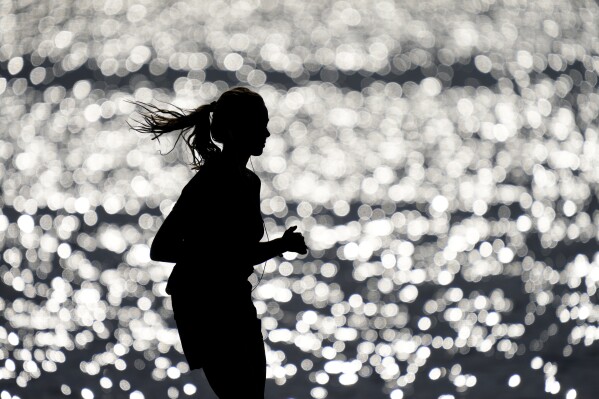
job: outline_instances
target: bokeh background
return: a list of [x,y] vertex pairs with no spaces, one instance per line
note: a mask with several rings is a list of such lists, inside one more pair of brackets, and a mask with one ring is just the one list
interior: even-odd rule
[[[190,109],[214,100],[227,88],[242,84],[261,93],[269,110],[271,134],[263,155],[251,161],[262,181],[261,206],[269,238],[279,237],[288,225],[297,225],[311,250],[305,257],[289,253],[266,263],[264,277],[252,296],[262,321],[268,367],[267,398],[440,398],[523,397],[590,398],[599,388],[598,259],[599,105],[599,5],[593,1],[556,0],[298,1],[286,0],[190,1],[122,0],[99,1],[1,0],[0,5],[0,245],[0,398],[214,398],[200,371],[188,371],[164,286],[173,265],[149,261],[151,240],[191,175],[189,154],[179,145],[166,156],[175,140],[156,142],[127,128],[135,110],[126,98]],[[231,382],[239,370],[231,358]],[[235,267],[225,256],[220,267]]]

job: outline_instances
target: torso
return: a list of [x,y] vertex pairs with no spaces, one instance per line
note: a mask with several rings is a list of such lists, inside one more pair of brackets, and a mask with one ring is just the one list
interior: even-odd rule
[[[263,222],[260,207],[260,181],[257,175],[248,169],[241,176],[228,168],[220,168],[218,163],[204,165],[205,169],[200,169],[183,190],[180,201],[185,197],[185,206],[190,208],[189,226],[184,241],[184,257],[177,263],[169,281],[169,285],[187,285],[187,280],[204,287],[214,283],[216,279],[226,278],[228,283],[245,288],[248,284],[247,278],[253,271],[253,265],[245,262],[243,246],[259,242],[264,234]],[[214,235],[232,240],[230,242],[212,241]]]

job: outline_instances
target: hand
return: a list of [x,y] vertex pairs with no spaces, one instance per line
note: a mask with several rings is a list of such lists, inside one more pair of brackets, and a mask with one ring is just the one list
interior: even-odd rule
[[307,247],[304,241],[304,238],[301,233],[293,231],[298,227],[296,226],[291,226],[286,230],[281,238],[285,251],[289,251],[296,252],[300,254],[307,254]]

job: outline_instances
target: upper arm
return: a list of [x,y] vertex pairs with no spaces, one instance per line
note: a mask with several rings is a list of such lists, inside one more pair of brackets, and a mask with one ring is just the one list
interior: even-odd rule
[[169,213],[163,222],[155,236],[150,249],[150,258],[154,260],[160,260],[174,257],[172,253],[177,251],[179,246],[183,241],[185,224],[185,216],[188,212],[186,208],[188,200],[186,191],[184,189],[182,194]]
[[183,233],[181,227],[181,223],[182,217],[184,213],[182,207],[182,201],[178,200],[171,211],[165,219],[158,232],[156,237],[160,236],[165,239],[176,240],[183,238]]
[[183,242],[183,236],[179,234],[177,227],[178,224],[175,217],[176,213],[174,208],[164,221],[153,239],[150,250],[150,259],[157,261],[169,261],[176,258],[176,247]]

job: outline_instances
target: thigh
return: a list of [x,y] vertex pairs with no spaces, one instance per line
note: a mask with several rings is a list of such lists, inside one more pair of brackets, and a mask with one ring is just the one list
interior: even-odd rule
[[252,399],[263,399],[266,374],[266,364],[264,346],[260,326],[260,320],[255,319],[253,328],[241,329],[223,334],[223,338],[207,358],[203,367],[207,380],[219,399],[238,399],[240,388],[246,393],[245,398]]

